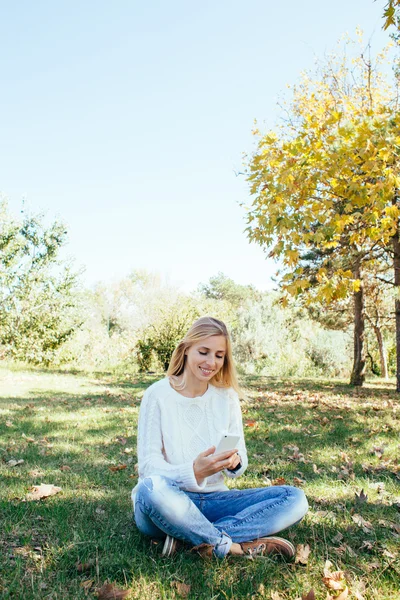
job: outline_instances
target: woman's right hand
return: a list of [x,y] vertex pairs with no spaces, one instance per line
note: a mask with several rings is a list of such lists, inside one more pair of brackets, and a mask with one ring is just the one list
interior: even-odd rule
[[217,454],[214,454],[216,447],[212,445],[212,447],[198,455],[193,464],[194,472],[197,482],[200,485],[205,478],[223,470],[231,465],[231,458],[237,451],[237,449],[231,450]]

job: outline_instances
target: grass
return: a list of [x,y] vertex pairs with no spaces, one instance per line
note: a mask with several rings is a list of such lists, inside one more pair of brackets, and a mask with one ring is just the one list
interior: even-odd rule
[[[1,479],[0,598],[69,600],[96,598],[96,589],[107,581],[130,591],[128,598],[161,599],[186,597],[203,599],[274,598],[293,600],[314,589],[316,599],[326,599],[327,591],[322,581],[325,560],[331,560],[334,569],[344,570],[350,598],[392,600],[400,598],[400,570],[399,551],[400,529],[399,401],[393,385],[377,381],[369,383],[364,389],[351,389],[344,382],[315,380],[282,381],[270,378],[252,377],[242,382],[246,393],[242,405],[250,464],[246,474],[235,483],[240,487],[258,487],[283,477],[286,483],[304,487],[311,509],[303,521],[284,534],[296,544],[309,544],[311,551],[307,565],[282,563],[277,557],[254,560],[205,561],[182,551],[168,560],[160,557],[160,547],[141,536],[132,523],[130,492],[136,481],[136,428],[141,396],[156,376],[122,382],[109,375],[94,376],[35,370],[13,370],[0,368],[0,473]],[[62,487],[61,493],[40,501],[25,501],[29,487],[43,483]],[[368,498],[360,502],[356,497],[363,489]],[[8,464],[12,459],[25,461],[15,467]],[[122,464],[127,468],[111,471]]]

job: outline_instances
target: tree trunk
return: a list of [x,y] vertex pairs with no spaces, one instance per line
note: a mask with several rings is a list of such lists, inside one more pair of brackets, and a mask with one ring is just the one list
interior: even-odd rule
[[[400,302],[396,294],[395,307],[396,337],[396,391],[400,393]],[[393,264],[394,268],[394,285],[400,287],[400,251],[399,234],[398,230],[392,239],[393,244],[394,260]]]
[[388,371],[386,355],[385,347],[383,338],[381,330],[379,325],[374,325],[373,327],[375,332],[378,344],[380,360],[381,373],[381,377],[388,379]]
[[353,294],[354,304],[354,357],[353,368],[350,381],[350,385],[357,386],[362,386],[365,380],[365,363],[364,340],[365,325],[364,304],[364,296],[363,283],[361,277],[361,269],[359,261],[355,267],[353,274],[354,278],[360,280],[360,289]]

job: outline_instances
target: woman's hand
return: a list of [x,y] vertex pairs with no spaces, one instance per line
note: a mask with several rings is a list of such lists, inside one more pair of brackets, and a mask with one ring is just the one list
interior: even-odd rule
[[200,485],[203,480],[207,477],[223,470],[235,468],[240,462],[240,458],[237,454],[237,449],[231,450],[217,454],[214,454],[216,447],[212,445],[212,447],[198,455],[193,464],[194,472],[197,482]]

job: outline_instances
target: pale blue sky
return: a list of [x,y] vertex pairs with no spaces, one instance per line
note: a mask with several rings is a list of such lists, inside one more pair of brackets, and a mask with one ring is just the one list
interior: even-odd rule
[[384,1],[362,0],[289,0],[282,2],[263,0],[219,0],[195,2],[179,0],[138,2],[134,0],[37,1],[0,2],[0,190],[9,197],[12,210],[18,211],[23,196],[33,211],[44,210],[50,218],[60,215],[69,225],[68,253],[86,268],[85,283],[121,278],[137,267],[159,272],[188,291],[221,270],[237,281],[262,288],[271,287],[270,276],[276,268],[258,246],[250,245],[244,233],[246,215],[238,203],[248,198],[248,187],[243,177],[235,177],[235,170],[241,170],[242,153],[253,149],[251,130],[255,118],[272,126],[279,114],[276,103],[288,83],[294,83],[302,70],[312,67],[314,58],[330,51],[341,34],[361,26],[376,51],[388,41],[388,33],[381,30]]

